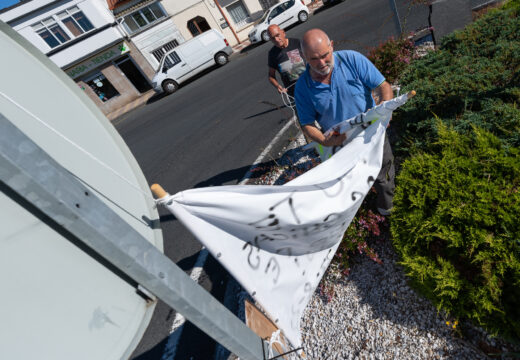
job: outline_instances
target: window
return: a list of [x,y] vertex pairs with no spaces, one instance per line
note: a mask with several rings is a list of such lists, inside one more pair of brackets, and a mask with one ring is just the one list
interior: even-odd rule
[[120,95],[119,93],[113,86],[106,78],[102,73],[97,73],[90,81],[85,81],[88,86],[93,90],[102,102],[105,102],[116,96]]
[[188,21],[187,26],[189,30],[193,36],[196,36],[206,31],[209,31],[211,28],[204,17],[198,16]]
[[33,25],[33,28],[51,48],[53,48],[70,40],[70,38],[67,34],[53,18],[49,18],[44,20],[37,24]]
[[164,62],[163,69],[161,70],[166,71],[173,67],[177,64],[181,62],[181,60],[177,53],[174,51],[166,56]]
[[[80,9],[76,6],[73,7],[61,12],[54,16],[43,20],[33,25],[32,27],[41,38],[52,48],[56,47],[71,40],[71,37],[77,37],[95,28],[92,24]],[[61,26],[64,25],[65,29]]]
[[129,33],[133,33],[137,31],[147,27],[151,24],[167,16],[162,7],[158,3],[154,3],[150,5],[142,8],[124,17],[124,21],[123,23],[126,29]]
[[93,29],[93,25],[84,14],[77,6],[75,6],[62,12],[57,14],[58,17],[71,33],[76,37],[80,35]]
[[169,51],[174,50],[172,49],[179,45],[176,39],[165,44],[159,48],[154,50],[151,52],[152,54],[158,62],[160,62],[165,53]]
[[283,4],[277,7],[272,10],[269,16],[269,20],[270,20],[282,13],[284,11],[283,6]]
[[226,7],[226,9],[231,16],[233,20],[237,26],[242,26],[246,24],[249,17],[248,13],[244,5],[241,0],[238,1]]
[[291,1],[284,2],[282,5],[283,12],[284,11],[285,11],[293,6],[295,2],[295,0],[289,0]]
[[259,0],[261,6],[264,11],[269,9],[269,8],[274,5],[279,1],[275,0]]

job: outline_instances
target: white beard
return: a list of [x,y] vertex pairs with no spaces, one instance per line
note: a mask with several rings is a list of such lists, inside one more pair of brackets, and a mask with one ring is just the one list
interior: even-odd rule
[[332,57],[331,62],[324,70],[319,70],[313,67],[311,67],[313,71],[320,75],[324,76],[328,75],[331,71],[334,65],[334,57]]

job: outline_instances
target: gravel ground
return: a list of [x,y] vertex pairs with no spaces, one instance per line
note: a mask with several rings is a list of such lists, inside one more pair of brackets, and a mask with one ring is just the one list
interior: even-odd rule
[[[332,264],[322,282],[335,290],[331,299],[317,289],[308,306],[302,319],[302,333],[305,353],[308,359],[469,359],[509,358],[520,353],[520,348],[491,337],[481,329],[464,322],[453,327],[453,319],[438,311],[432,303],[416,293],[408,284],[389,239],[369,244],[378,254],[383,263],[379,264],[362,255],[352,257],[350,275],[344,277]],[[300,149],[305,140],[301,136],[279,160],[279,169],[266,175],[260,183],[269,184],[281,184],[294,177],[294,169],[307,169],[312,166],[313,153]],[[488,357],[492,353],[502,355]]]
[[460,338],[456,330],[445,323],[450,320],[440,312],[427,300],[419,296],[408,286],[402,270],[396,263],[396,257],[389,240],[376,244],[371,244],[384,264],[379,264],[364,256],[356,257],[348,277],[337,276],[337,272],[329,272],[327,281],[334,284],[334,295],[329,303],[319,292],[315,293],[308,306],[302,320],[303,341],[310,359],[487,359],[486,355],[477,347],[470,342]]

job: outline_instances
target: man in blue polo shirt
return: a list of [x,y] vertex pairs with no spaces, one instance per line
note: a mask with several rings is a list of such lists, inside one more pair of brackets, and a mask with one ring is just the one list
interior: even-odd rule
[[[373,107],[375,103],[372,97],[373,90],[380,101],[385,101],[393,98],[393,92],[390,85],[370,61],[360,53],[353,51],[341,51],[333,52],[333,43],[323,31],[318,29],[313,29],[306,32],[302,40],[302,52],[307,64],[306,70],[297,81],[295,89],[295,98],[298,115],[304,133],[313,140],[325,146],[340,146],[346,138],[346,134],[336,134],[332,133],[327,136],[323,134],[337,123],[350,118]],[[377,203],[378,211],[383,215],[389,215],[391,210],[394,191],[394,178],[395,174],[392,151],[387,138],[385,137],[383,160],[382,168],[374,184],[378,194]],[[321,130],[314,125],[315,120],[320,125]]]

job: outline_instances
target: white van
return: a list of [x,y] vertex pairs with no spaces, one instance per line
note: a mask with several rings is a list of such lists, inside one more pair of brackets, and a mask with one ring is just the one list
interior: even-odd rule
[[152,85],[155,91],[159,93],[164,92],[170,94],[176,91],[181,83],[215,64],[222,66],[228,62],[228,56],[232,54],[232,49],[227,41],[221,33],[214,29],[211,29],[179,45],[169,52],[165,54],[161,60],[159,68],[152,81]]

